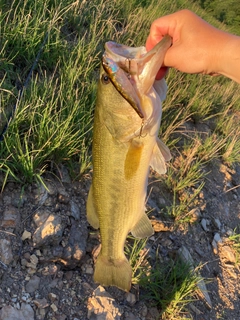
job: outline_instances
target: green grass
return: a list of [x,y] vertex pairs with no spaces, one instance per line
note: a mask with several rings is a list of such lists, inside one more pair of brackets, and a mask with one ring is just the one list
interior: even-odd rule
[[171,320],[178,319],[189,319],[190,313],[188,309],[188,304],[196,300],[195,296],[199,290],[198,284],[201,280],[198,270],[195,270],[192,265],[188,263],[178,256],[173,259],[169,257],[163,261],[157,251],[154,258],[152,254],[150,256],[151,246],[147,243],[147,239],[136,239],[129,235],[125,247],[125,252],[131,264],[133,273],[132,278],[132,285],[136,284],[140,285],[140,289],[141,299],[145,299],[152,306],[156,306],[159,310],[161,314],[161,319]]
[[[56,174],[59,164],[66,165],[73,177],[77,179],[91,167],[91,147],[93,116],[100,59],[105,41],[110,40],[134,46],[144,45],[152,21],[159,16],[173,12],[182,8],[190,8],[214,25],[220,26],[219,22],[189,0],[176,0],[172,1],[158,0],[111,1],[107,0],[79,1],[30,0],[12,1],[0,0],[0,132],[6,123],[6,119],[16,109],[13,119],[0,144],[0,180],[2,184],[2,191],[9,180],[14,180],[24,185],[36,181],[44,184],[44,175],[46,171]],[[171,205],[163,209],[165,214],[175,220],[176,224],[189,222],[191,218],[188,213],[196,204],[196,200],[207,178],[206,165],[215,159],[220,159],[232,167],[240,161],[240,131],[239,126],[240,108],[239,85],[222,77],[210,77],[198,75],[186,75],[171,69],[166,80],[169,87],[168,94],[163,106],[163,115],[160,136],[169,147],[173,155],[173,159],[168,168],[168,174],[159,178],[169,191]],[[190,273],[181,277],[181,281],[177,281],[179,264],[170,262],[169,270],[157,268],[155,274],[149,273],[150,278],[160,277],[156,284],[158,289],[149,287],[147,278],[145,286],[151,296],[161,308],[176,314],[181,314],[185,299],[190,294],[188,287],[194,286],[195,280]],[[149,271],[149,264],[145,264],[145,241],[134,241],[127,250],[134,272],[134,282],[137,283],[144,273]],[[153,297],[166,281],[174,282],[166,302],[162,296]],[[176,294],[184,290],[180,298]]]
[[146,247],[147,242],[148,238],[142,239],[137,239],[131,236],[128,236],[127,241],[125,245],[125,253],[129,260],[132,268],[132,283],[134,284],[138,284],[140,280],[143,276],[149,272],[150,266],[149,262],[148,262],[147,258],[149,251]]
[[187,305],[195,300],[193,297],[198,290],[197,285],[200,279],[195,271],[193,271],[189,265],[179,259],[171,260],[163,263],[157,261],[155,266],[151,270],[147,276],[141,278],[140,284],[144,290],[143,293],[143,297],[148,300],[153,305],[159,307],[161,314],[161,319],[182,319],[189,318],[189,312],[187,309]]
[[240,265],[240,226],[239,226],[235,228],[233,233],[230,237],[229,235],[229,239],[232,243],[232,248],[234,249],[236,256],[236,264],[238,269]]

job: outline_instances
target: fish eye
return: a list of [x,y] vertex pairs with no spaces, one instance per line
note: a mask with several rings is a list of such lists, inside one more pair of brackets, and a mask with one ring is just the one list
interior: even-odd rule
[[111,81],[110,80],[107,74],[103,74],[101,78],[101,80],[103,84],[107,84]]

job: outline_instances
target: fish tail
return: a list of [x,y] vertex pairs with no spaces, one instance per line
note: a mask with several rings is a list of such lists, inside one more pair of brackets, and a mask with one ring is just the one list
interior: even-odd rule
[[100,253],[95,264],[94,281],[102,285],[107,286],[115,286],[125,291],[129,291],[131,287],[132,270],[129,261],[124,257],[121,259],[115,259],[111,260],[104,256]]

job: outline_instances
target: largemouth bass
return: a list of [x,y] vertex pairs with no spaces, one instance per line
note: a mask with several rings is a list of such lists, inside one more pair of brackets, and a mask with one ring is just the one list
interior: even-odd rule
[[145,212],[145,202],[149,170],[150,166],[160,174],[166,173],[165,161],[170,160],[171,156],[167,147],[158,139],[158,135],[161,118],[161,101],[165,98],[167,87],[164,79],[155,82],[155,77],[162,64],[164,56],[171,43],[171,38],[167,36],[147,53],[145,47],[132,48],[112,42],[106,42],[105,47],[105,52],[102,59],[94,120],[93,147],[93,179],[87,202],[87,219],[91,226],[96,229],[100,227],[101,245],[101,251],[95,264],[94,281],[104,285],[114,285],[126,291],[130,290],[132,273],[131,266],[124,253],[124,246],[126,238],[130,231],[135,238],[143,238],[153,235],[152,225]]

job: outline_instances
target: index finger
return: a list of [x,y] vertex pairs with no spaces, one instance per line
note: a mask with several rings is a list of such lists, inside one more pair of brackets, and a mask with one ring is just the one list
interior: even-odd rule
[[166,22],[166,18],[169,16],[164,16],[166,17],[162,17],[154,21],[153,22],[151,26],[149,35],[146,42],[146,48],[148,51],[152,49],[159,41],[161,41],[164,36],[169,34],[170,35],[171,35],[169,31],[169,26]]

